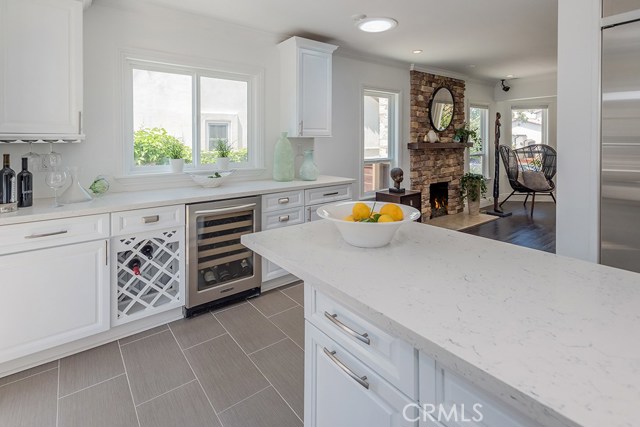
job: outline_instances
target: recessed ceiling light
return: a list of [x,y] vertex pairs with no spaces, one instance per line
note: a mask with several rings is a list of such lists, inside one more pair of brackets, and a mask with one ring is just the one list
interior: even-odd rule
[[474,68],[477,66],[475,64],[472,64],[468,65],[468,68]]
[[387,31],[392,29],[396,27],[398,23],[395,19],[383,17],[377,17],[373,18],[365,18],[358,20],[355,24],[361,31],[374,33]]
[[512,78],[515,76],[512,74],[508,74],[510,75],[506,75],[506,78]]
[[419,54],[423,52],[423,50],[419,49],[415,49],[417,50],[413,50],[412,53],[417,54]]

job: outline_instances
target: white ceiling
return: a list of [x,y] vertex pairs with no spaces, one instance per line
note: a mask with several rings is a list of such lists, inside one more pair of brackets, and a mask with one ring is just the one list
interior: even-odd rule
[[[299,35],[333,43],[352,51],[433,68],[448,70],[482,80],[496,81],[512,73],[517,79],[556,72],[557,32],[557,0],[309,0],[142,0],[231,22],[285,36]],[[398,27],[386,33],[371,34],[357,31],[352,17],[363,14],[370,17],[379,16],[392,17],[399,22]],[[413,49],[423,49],[423,54],[412,54]]]

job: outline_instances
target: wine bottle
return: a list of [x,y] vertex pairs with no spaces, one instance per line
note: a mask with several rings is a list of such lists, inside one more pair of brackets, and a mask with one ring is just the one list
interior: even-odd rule
[[131,269],[134,274],[134,275],[139,276],[141,273],[140,268],[141,264],[139,259],[137,258],[133,258],[128,264],[128,268]]
[[153,248],[150,244],[147,244],[141,248],[141,253],[150,260],[153,258]]
[[28,158],[24,157],[22,159],[22,170],[17,176],[17,182],[18,198],[17,196],[18,207],[28,207],[32,206],[33,202],[33,176],[28,170]]
[[0,170],[0,212],[9,212],[14,211],[17,207],[17,191],[16,174],[10,167],[10,154],[3,154],[3,169]]

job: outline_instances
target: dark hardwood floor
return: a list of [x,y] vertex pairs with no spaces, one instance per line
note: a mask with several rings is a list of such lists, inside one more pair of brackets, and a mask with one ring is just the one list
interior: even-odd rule
[[530,213],[531,201],[529,200],[526,207],[520,202],[506,202],[502,208],[505,212],[512,212],[512,216],[503,218],[464,230],[463,232],[470,234],[488,238],[548,252],[555,253],[555,204],[551,202],[542,202],[536,201],[533,217]]

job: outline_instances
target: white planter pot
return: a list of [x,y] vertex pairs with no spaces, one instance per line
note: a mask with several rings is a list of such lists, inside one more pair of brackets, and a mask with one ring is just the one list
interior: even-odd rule
[[171,172],[174,173],[182,173],[184,168],[184,159],[170,159]]
[[480,214],[480,199],[478,198],[479,199],[475,201],[467,200],[468,210],[470,216],[476,216]]
[[218,170],[225,171],[229,170],[229,158],[224,158],[220,157],[222,158],[217,158],[216,163],[216,169]]

